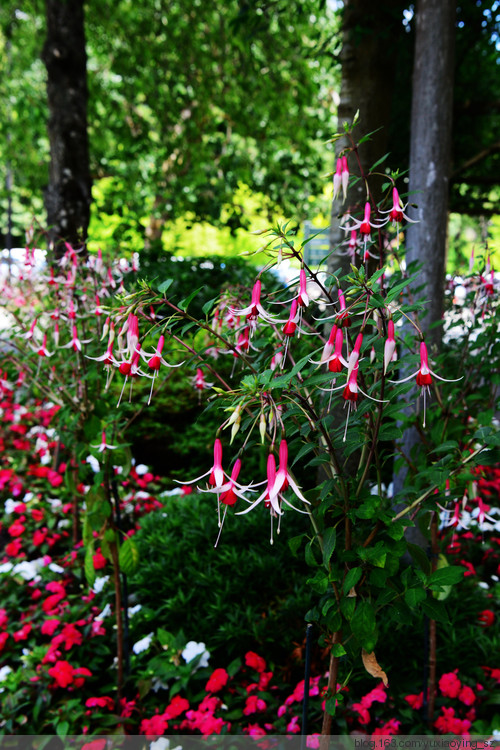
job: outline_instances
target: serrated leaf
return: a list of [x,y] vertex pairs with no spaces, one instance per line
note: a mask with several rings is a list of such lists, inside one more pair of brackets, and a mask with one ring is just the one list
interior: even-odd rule
[[121,571],[127,575],[129,575],[134,572],[139,562],[139,552],[135,543],[131,538],[127,538],[121,545],[119,553],[119,562]]

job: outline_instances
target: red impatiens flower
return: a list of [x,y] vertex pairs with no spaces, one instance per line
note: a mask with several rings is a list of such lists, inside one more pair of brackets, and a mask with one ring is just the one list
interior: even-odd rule
[[164,715],[160,714],[157,714],[149,719],[142,719],[140,726],[140,733],[145,735],[148,737],[155,737],[163,735],[168,727],[168,723]]
[[265,711],[267,707],[267,705],[263,699],[259,699],[257,695],[249,695],[246,700],[245,706],[242,713],[246,716]]
[[491,627],[495,620],[495,615],[491,610],[485,609],[479,613],[477,619],[479,624],[483,627]]
[[220,691],[228,683],[229,676],[226,670],[222,668],[218,668],[213,672],[206,685],[205,690],[210,693],[216,693]]
[[188,700],[178,695],[176,695],[167,707],[163,715],[166,719],[170,719],[177,718],[181,714],[189,709],[189,704]]
[[266,662],[264,658],[260,656],[254,652],[250,651],[245,654],[245,664],[259,673],[263,673],[266,668]]
[[55,680],[57,687],[65,688],[72,684],[74,677],[75,670],[70,663],[64,660],[57,660],[53,667],[49,668],[48,673]]
[[462,684],[457,675],[458,670],[453,671],[455,672],[447,673],[442,675],[439,681],[439,688],[445,697],[454,698],[458,697],[459,694],[462,687]]
[[423,691],[418,694],[411,694],[404,697],[405,701],[407,701],[411,708],[415,710],[419,710],[423,705]]
[[17,642],[27,640],[28,636],[32,629],[31,623],[26,623],[21,629],[17,631],[12,634],[13,639]]
[[96,707],[99,708],[106,708],[109,710],[114,710],[114,702],[112,698],[108,696],[103,696],[101,697],[92,697],[87,699],[85,703],[85,707],[92,708]]

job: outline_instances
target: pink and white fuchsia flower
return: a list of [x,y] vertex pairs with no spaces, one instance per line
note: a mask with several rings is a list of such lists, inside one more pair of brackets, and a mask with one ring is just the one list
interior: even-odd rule
[[288,448],[286,439],[283,438],[280,443],[279,452],[279,467],[277,473],[274,455],[272,453],[268,455],[267,472],[267,483],[266,488],[256,500],[251,502],[250,506],[244,510],[237,513],[237,515],[245,514],[251,511],[259,504],[264,501],[266,505],[270,506],[271,512],[278,516],[282,515],[282,505],[284,503],[296,511],[303,512],[285,498],[283,494],[289,487],[298,499],[307,505],[310,505],[309,501],[304,497],[300,489],[288,470]]
[[430,369],[428,359],[428,353],[426,345],[424,341],[421,341],[420,346],[420,366],[417,371],[398,381],[390,381],[391,383],[398,384],[406,382],[415,377],[417,385],[421,387],[421,393],[423,394],[424,402],[424,412],[423,425],[425,428],[426,406],[426,396],[430,391],[430,387],[432,383],[432,377],[444,382],[457,382],[463,378],[453,379],[446,379],[438,375]]
[[119,446],[108,444],[106,441],[106,434],[104,430],[103,429],[101,439],[101,443],[98,445],[91,445],[91,447],[95,448],[101,453],[107,450],[113,450],[118,448]]
[[267,322],[274,322],[275,318],[268,313],[266,311],[262,306],[260,301],[262,285],[260,279],[257,279],[254,284],[250,305],[240,309],[229,308],[231,313],[238,316],[245,315],[248,323],[252,331],[255,330],[259,316]]

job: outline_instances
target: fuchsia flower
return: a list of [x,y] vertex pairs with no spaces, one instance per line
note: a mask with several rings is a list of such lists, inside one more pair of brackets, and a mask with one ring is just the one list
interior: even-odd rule
[[389,213],[389,220],[394,223],[402,223],[403,219],[411,223],[416,223],[415,221],[410,219],[404,212],[408,204],[403,205],[396,187],[393,187],[392,193],[392,197],[393,201],[391,209],[387,211],[382,211],[381,213]]
[[152,354],[148,354],[144,352],[141,352],[141,356],[147,363],[149,369],[153,372],[153,376],[146,376],[152,378],[151,388],[148,401],[148,405],[150,404],[154,387],[155,378],[158,376],[161,365],[172,368],[181,366],[184,362],[173,365],[168,363],[162,356],[165,339],[163,333],[159,338],[155,352]]
[[415,377],[417,385],[421,387],[421,391],[424,397],[424,416],[423,425],[425,428],[425,418],[426,394],[430,392],[430,386],[432,383],[432,376],[444,382],[457,382],[463,378],[453,379],[446,379],[439,376],[433,371],[429,367],[427,347],[424,341],[421,341],[420,346],[420,366],[418,370],[405,378],[398,381],[389,381],[392,383],[404,383]]
[[249,512],[262,502],[271,510],[271,545],[273,542],[273,516],[278,516],[279,521],[278,526],[278,532],[279,534],[281,517],[283,513],[281,509],[283,503],[297,511],[303,513],[308,511],[302,511],[287,500],[283,494],[290,487],[296,496],[304,503],[308,505],[310,504],[302,494],[299,488],[288,471],[287,465],[288,461],[288,447],[285,439],[281,439],[279,453],[280,459],[278,472],[276,472],[276,465],[274,456],[271,452],[268,457],[267,468],[267,481],[266,488],[258,498],[254,501],[246,501],[252,503],[245,510],[237,512],[236,515],[241,515]]
[[192,480],[173,480],[177,483],[184,485],[188,485],[197,482],[205,477],[209,476],[208,483],[220,493],[222,489],[226,475],[222,467],[222,445],[220,439],[216,438],[214,442],[214,457],[213,466],[205,473]]
[[356,339],[355,345],[349,357],[348,362],[348,370],[347,375],[348,381],[354,369],[357,369],[360,352],[361,347],[363,339],[363,334],[359,333]]
[[358,230],[360,234],[364,237],[365,241],[369,239],[371,234],[371,229],[373,228],[377,229],[383,226],[388,221],[386,220],[376,222],[371,220],[371,206],[369,201],[366,201],[364,211],[363,220],[350,218],[353,223],[350,223],[346,226],[340,227],[345,231],[350,231],[354,229]]
[[119,446],[107,444],[106,439],[106,434],[104,430],[102,432],[101,443],[97,445],[92,445],[89,447],[95,448],[101,453],[105,451],[106,450],[112,450],[118,448]]
[[213,383],[208,383],[205,379],[203,371],[201,368],[197,368],[196,375],[193,380],[193,384],[196,390],[200,392],[209,388],[212,387]]
[[293,337],[295,334],[299,317],[297,311],[298,306],[298,302],[297,298],[292,300],[290,312],[288,320],[285,324],[283,328],[283,334],[288,338],[286,339]]
[[37,354],[41,357],[51,357],[53,354],[53,352],[49,352],[47,348],[47,333],[45,333],[43,337],[43,340],[41,345],[36,350]]
[[257,279],[254,284],[252,292],[250,305],[246,307],[239,309],[230,308],[230,312],[234,315],[245,315],[248,323],[252,331],[256,328],[259,315],[264,320],[268,322],[274,322],[275,318],[265,311],[260,302],[261,292],[261,283],[260,279]]
[[313,363],[318,364],[327,364],[330,372],[336,373],[341,371],[343,366],[347,367],[348,365],[346,361],[342,356],[341,352],[343,343],[343,330],[335,324],[332,328],[327,342],[325,345],[319,362],[314,360],[309,360]]

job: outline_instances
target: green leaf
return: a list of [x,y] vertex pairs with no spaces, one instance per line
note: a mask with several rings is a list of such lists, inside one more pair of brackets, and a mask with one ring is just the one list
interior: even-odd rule
[[136,544],[129,536],[122,544],[120,547],[119,556],[119,563],[121,571],[127,575],[132,574],[137,567],[139,560],[139,554]]
[[424,550],[419,546],[411,543],[407,543],[408,550],[413,560],[416,562],[426,575],[429,575],[431,572],[431,565],[429,560]]
[[335,657],[340,657],[346,654],[347,653],[343,646],[339,643],[335,643],[332,647],[332,652]]
[[327,576],[323,570],[318,570],[314,577],[308,579],[306,582],[313,590],[320,594],[324,594],[327,589],[329,584]]
[[336,708],[336,696],[334,696],[326,699],[325,706],[325,711],[332,716],[335,716]]
[[356,638],[363,644],[369,640],[373,633],[376,625],[374,608],[369,601],[362,601],[358,604],[351,621],[351,629]]
[[460,566],[447,566],[438,569],[431,574],[428,581],[428,585],[432,589],[437,587],[453,585],[463,580],[465,569]]
[[190,303],[199,293],[201,291],[204,289],[204,286],[200,286],[202,287],[199,287],[193,291],[185,298],[179,303],[179,308],[184,311],[186,311]]
[[295,556],[297,552],[301,545],[303,539],[303,535],[299,535],[289,539],[288,542],[289,547],[293,555]]
[[86,549],[85,554],[84,563],[84,567],[85,577],[89,586],[92,587],[96,579],[96,572],[93,563],[93,557],[94,551],[93,544],[89,544]]
[[69,727],[69,722],[65,721],[63,721],[56,724],[56,734],[61,737],[66,737],[68,733]]
[[343,590],[346,594],[358,583],[362,576],[362,568],[360,567],[350,569],[347,574],[343,583]]
[[457,441],[453,440],[448,440],[436,447],[431,453],[445,453],[453,450],[458,449],[459,445]]
[[422,603],[422,609],[428,616],[431,619],[448,624],[450,621],[446,610],[443,604],[437,601],[433,600],[427,600]]
[[335,549],[336,543],[336,527],[330,527],[324,532],[323,537],[323,563],[328,570],[330,560],[333,553]]
[[165,293],[172,284],[174,280],[172,279],[168,279],[158,284],[157,288],[160,293],[161,294],[165,294]]
[[413,588],[407,590],[404,595],[405,601],[411,608],[416,607],[420,603],[426,599],[426,593],[424,589],[418,588]]

